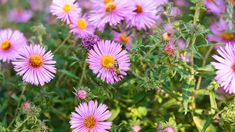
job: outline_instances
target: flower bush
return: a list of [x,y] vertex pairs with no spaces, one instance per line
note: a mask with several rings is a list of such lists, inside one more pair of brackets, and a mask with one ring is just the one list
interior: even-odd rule
[[178,132],[200,131],[204,132],[235,131],[235,18],[235,0],[229,0],[48,0],[0,0],[0,120],[0,132],[12,131],[19,132],[33,131],[31,132],[49,131],[63,132],[67,131],[82,132]]

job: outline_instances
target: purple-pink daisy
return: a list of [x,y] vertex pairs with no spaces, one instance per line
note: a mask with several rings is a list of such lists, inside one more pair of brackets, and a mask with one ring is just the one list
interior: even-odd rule
[[215,67],[216,71],[217,69],[216,74],[216,78],[215,76],[216,81],[220,84],[221,88],[223,89],[225,93],[229,93],[230,94],[235,93],[235,58],[234,60],[235,52],[235,45],[230,44],[226,44],[225,47],[220,47],[217,49],[218,55],[214,55],[213,58],[218,62],[214,62],[210,63]]
[[77,37],[82,38],[86,37],[90,35],[93,35],[95,30],[94,28],[89,22],[86,17],[87,16],[83,16],[83,17],[75,19],[73,19],[71,24],[70,25],[70,29],[72,30],[69,30],[77,36]]
[[10,29],[6,29],[4,30],[0,30],[0,60],[4,61],[9,61],[15,58],[18,54],[19,50],[23,47],[27,45],[27,41],[23,34],[19,31],[15,31]]
[[35,84],[33,85],[38,85],[40,84],[42,86],[46,83],[50,82],[54,77],[54,75],[56,72],[55,63],[56,63],[53,59],[53,55],[51,52],[51,51],[46,52],[45,48],[39,45],[31,46],[33,45],[29,46],[26,46],[20,51],[18,56],[17,57],[12,63],[14,66],[14,68],[18,75],[23,76],[23,80],[28,83]]
[[114,41],[116,41],[124,44],[127,50],[130,51],[131,50],[132,42],[132,37],[125,32],[117,33],[119,32],[114,32]]
[[70,123],[73,132],[106,132],[111,128],[112,124],[113,123],[104,121],[110,118],[112,114],[108,109],[108,107],[104,104],[98,104],[97,101],[90,101],[87,103],[85,102],[81,104],[77,107],[75,108],[75,112],[72,112]]
[[75,18],[79,17],[79,15],[81,11],[82,10],[78,7],[78,3],[74,2],[77,0],[53,0],[51,5],[50,8],[50,12],[58,18],[65,22],[69,24],[70,22],[71,24],[72,19]]
[[134,10],[134,8],[128,4],[128,1],[122,0],[115,0],[111,1],[101,2],[101,4],[93,4],[93,8],[91,12],[90,11],[89,20],[93,25],[101,30],[105,27],[106,24],[109,24],[110,26],[114,26],[121,22],[123,20],[127,17],[132,14],[132,10]]
[[213,34],[209,34],[208,36],[208,40],[211,42],[216,42],[225,43],[223,44],[228,43],[235,43],[235,33],[231,31],[229,31],[229,27],[227,22],[225,22],[222,18],[219,22],[213,23],[214,24],[210,25],[210,29],[212,33]]
[[225,11],[225,7],[224,0],[205,0],[205,4],[204,2],[206,8],[209,10],[207,11],[215,14],[215,15],[219,15],[223,12]]
[[24,10],[20,8],[16,8],[18,9],[13,9],[8,13],[8,17],[9,21],[19,23],[23,23],[27,22],[32,18],[33,14],[34,13],[30,10]]
[[127,21],[127,25],[130,27],[135,27],[139,30],[145,29],[143,30],[145,30],[151,27],[155,24],[159,17],[158,15],[157,17],[157,11],[158,13],[156,2],[153,0],[130,0],[128,4],[134,6],[133,14],[129,16],[126,17]]
[[121,80],[129,69],[130,65],[130,62],[129,57],[127,51],[122,49],[122,45],[118,43],[107,40],[105,41],[99,41],[89,52],[87,62],[89,64],[89,68],[93,71],[94,74],[97,74],[97,77],[106,82],[109,84],[112,84],[116,82]]

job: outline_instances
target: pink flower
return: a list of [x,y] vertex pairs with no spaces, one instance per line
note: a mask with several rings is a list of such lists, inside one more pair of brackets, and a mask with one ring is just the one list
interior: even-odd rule
[[169,41],[173,38],[175,30],[173,26],[171,24],[168,24],[164,25],[164,31],[165,31],[163,35],[162,34],[163,40],[168,41]]
[[18,31],[14,31],[10,29],[5,29],[7,30],[0,30],[0,60],[5,61],[3,62],[8,61],[8,62],[13,59],[18,55],[19,50],[23,47],[27,45],[27,41],[23,34],[22,33]]
[[89,23],[86,17],[87,16],[83,16],[83,17],[75,19],[73,19],[71,24],[70,25],[70,29],[71,29],[70,31],[76,35],[76,36],[80,38],[84,38],[90,35],[93,35],[95,30],[93,26]]
[[120,33],[116,32],[114,32],[114,41],[115,41],[125,44],[126,49],[129,51],[131,50],[132,41],[132,37],[131,36],[127,36],[129,35],[125,32]]
[[28,21],[32,18],[33,14],[32,11],[28,10],[18,9],[13,9],[8,13],[8,17],[9,21],[19,23],[24,23]]
[[235,46],[231,44],[226,44],[225,47],[219,47],[217,50],[217,51],[219,55],[214,55],[213,58],[218,61],[217,62],[213,62],[211,63],[215,68],[217,70],[216,73],[216,78],[215,76],[216,81],[220,84],[221,88],[223,89],[225,93],[234,94],[235,92],[235,58],[234,60],[235,52]]
[[229,31],[229,27],[227,22],[225,22],[222,18],[219,22],[213,23],[214,24],[210,25],[210,29],[212,33],[213,34],[209,34],[208,37],[208,41],[213,42],[219,42],[224,44],[227,43],[235,43],[235,33],[231,31]]
[[78,6],[78,4],[74,1],[76,0],[53,0],[53,1],[50,7],[50,12],[58,18],[67,23],[68,24],[72,22],[72,18],[78,18],[80,14],[81,10]]
[[106,132],[111,128],[112,124],[112,122],[104,122],[111,117],[112,113],[110,112],[105,104],[100,104],[98,105],[97,101],[90,101],[87,103],[83,103],[79,105],[79,106],[75,108],[75,112],[72,112],[71,118],[70,121],[71,128],[73,129],[73,132]]
[[32,46],[27,46],[23,48],[22,49],[19,53],[19,55],[12,63],[14,66],[14,68],[18,75],[23,76],[23,79],[24,81],[35,85],[39,85],[39,83],[42,87],[45,83],[48,83],[54,77],[54,73],[56,73],[55,63],[56,63],[53,59],[53,55],[50,51],[48,52],[45,51],[45,48],[42,47],[38,45],[33,46],[31,45]]
[[31,102],[29,101],[27,101],[23,103],[22,106],[23,111],[24,110],[28,110],[31,106]]
[[175,130],[173,128],[169,127],[166,128],[162,131],[165,132],[175,132]]
[[93,25],[101,30],[105,27],[106,24],[108,24],[111,26],[115,26],[127,17],[132,14],[132,10],[134,10],[134,8],[128,4],[129,3],[125,0],[114,0],[110,2],[107,2],[105,5],[102,1],[101,4],[94,4],[93,8],[90,15],[89,16],[89,22],[90,20],[92,25],[93,23]]
[[94,74],[97,74],[97,77],[104,81],[105,81],[109,84],[112,84],[116,82],[121,80],[129,69],[130,65],[130,62],[129,57],[126,50],[122,50],[122,45],[118,43],[109,41],[108,40],[106,41],[99,41],[89,52],[87,62],[89,64],[89,68],[93,71]]
[[223,12],[225,11],[225,7],[224,0],[205,0],[205,7],[210,11],[207,11],[216,14],[214,15],[219,15]]
[[141,128],[139,125],[134,125],[132,128],[132,132],[140,132]]
[[174,46],[170,43],[168,44],[166,44],[164,48],[164,53],[169,56],[175,55],[174,54]]
[[76,90],[75,93],[75,94],[78,100],[79,99],[84,100],[87,96],[87,92],[85,90],[81,89],[80,90]]
[[153,0],[130,0],[129,2],[129,6],[134,6],[133,14],[130,16],[126,16],[127,24],[129,27],[135,27],[139,30],[145,29],[143,30],[145,30],[155,25],[157,20],[160,17],[156,15],[158,11],[156,8],[157,8],[156,2]]

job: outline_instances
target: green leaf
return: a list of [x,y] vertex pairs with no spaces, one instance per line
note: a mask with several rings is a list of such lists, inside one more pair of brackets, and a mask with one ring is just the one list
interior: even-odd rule
[[108,121],[112,121],[117,117],[120,112],[120,108],[115,109],[111,110],[112,115],[109,119]]
[[66,70],[57,70],[62,73],[63,73],[69,77],[70,77],[76,80],[77,80],[81,79],[74,74],[73,73]]

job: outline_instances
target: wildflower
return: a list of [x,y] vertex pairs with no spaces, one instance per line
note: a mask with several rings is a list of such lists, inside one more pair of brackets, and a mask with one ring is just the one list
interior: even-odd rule
[[174,54],[174,46],[170,43],[169,43],[165,45],[164,49],[164,53],[169,56],[175,55]]
[[130,6],[127,1],[123,0],[114,0],[110,2],[107,2],[107,4],[99,4],[101,5],[94,4],[93,8],[90,15],[89,16],[89,21],[91,21],[91,25],[92,24],[96,27],[100,29],[100,30],[104,28],[106,24],[109,24],[111,26],[115,26],[131,14],[132,14],[132,10],[134,10],[134,7]]
[[50,8],[50,12],[58,18],[67,23],[68,24],[72,22],[72,18],[78,18],[81,11],[81,10],[78,6],[78,4],[74,1],[76,0],[53,0],[51,5]]
[[125,44],[126,49],[129,51],[131,50],[132,39],[131,36],[127,36],[129,35],[125,32],[120,33],[116,32],[114,32],[114,41],[115,41]]
[[24,23],[29,21],[31,19],[33,15],[32,11],[28,10],[24,10],[19,8],[17,9],[12,9],[8,14],[8,20],[12,22],[20,23]]
[[175,30],[174,32],[174,30],[173,26],[170,24],[166,24],[165,26],[164,24],[164,29],[165,31],[163,35],[162,34],[163,40],[168,41],[169,41],[173,38]]
[[139,125],[134,125],[132,128],[132,132],[140,132],[141,128]]
[[48,53],[47,51],[46,53],[45,48],[38,45],[33,46],[31,45],[32,46],[27,46],[23,48],[22,49],[19,53],[19,56],[12,62],[14,66],[14,68],[18,75],[23,76],[23,80],[26,82],[36,85],[40,85],[39,84],[42,86],[46,83],[48,83],[54,77],[54,73],[56,73],[55,63],[56,63],[53,59],[53,55],[50,50]]
[[206,8],[209,10],[207,11],[215,14],[215,15],[219,15],[223,12],[225,11],[225,7],[224,0],[205,0],[205,4],[204,2]]
[[104,122],[111,117],[112,113],[110,112],[105,104],[100,104],[98,105],[97,101],[90,101],[87,103],[85,102],[81,104],[77,107],[75,108],[75,112],[72,112],[72,113],[70,121],[70,125],[73,130],[73,132],[92,132],[90,131],[99,132],[104,132],[108,131],[111,127],[112,126],[112,122]]
[[92,49],[94,47],[92,46],[96,44],[101,40],[98,36],[94,35],[89,35],[86,37],[81,39],[81,43],[82,47],[88,50]]
[[105,40],[107,41],[99,41],[98,44],[94,45],[93,49],[90,50],[88,56],[87,63],[89,64],[89,68],[93,71],[94,74],[97,74],[97,77],[104,81],[105,81],[109,84],[112,84],[117,81],[120,81],[124,76],[129,69],[130,65],[130,62],[129,57],[126,50],[122,50],[122,45],[118,43],[109,41],[110,40]]
[[29,101],[27,101],[22,104],[22,108],[24,111],[28,110],[31,106],[31,102]]
[[27,41],[23,34],[21,32],[12,30],[10,29],[6,29],[4,30],[0,30],[0,60],[5,61],[9,61],[13,59],[17,56],[18,53],[21,48],[27,45]]
[[175,128],[168,127],[164,129],[163,132],[175,132],[174,129]]
[[223,20],[221,19],[220,21],[215,23],[210,26],[210,28],[211,32],[213,33],[208,35],[208,40],[211,42],[229,43],[235,43],[235,33],[230,31],[229,30],[228,24]]
[[130,0],[129,3],[129,5],[133,5],[134,7],[133,12],[134,13],[129,16],[126,17],[128,27],[135,27],[139,30],[143,30],[142,29],[146,30],[146,29],[151,27],[155,25],[158,18],[158,16],[156,15],[158,11],[156,8],[156,2],[152,0]]
[[74,93],[78,100],[79,99],[84,100],[87,96],[87,92],[85,90],[81,89],[79,90],[75,90],[75,93]]
[[215,76],[216,81],[220,84],[221,88],[223,89],[225,93],[229,93],[230,94],[235,93],[235,62],[234,57],[235,53],[235,49],[234,45],[230,44],[226,44],[226,46],[224,47],[219,47],[217,50],[217,51],[219,55],[214,55],[213,58],[219,62],[213,62],[211,63],[215,68],[217,70],[216,73],[216,78]]
[[86,17],[87,16],[85,16],[75,19],[73,19],[70,25],[71,32],[75,34],[76,36],[80,38],[84,38],[88,36],[89,35],[94,34],[94,30],[95,31],[93,27],[88,21]]

